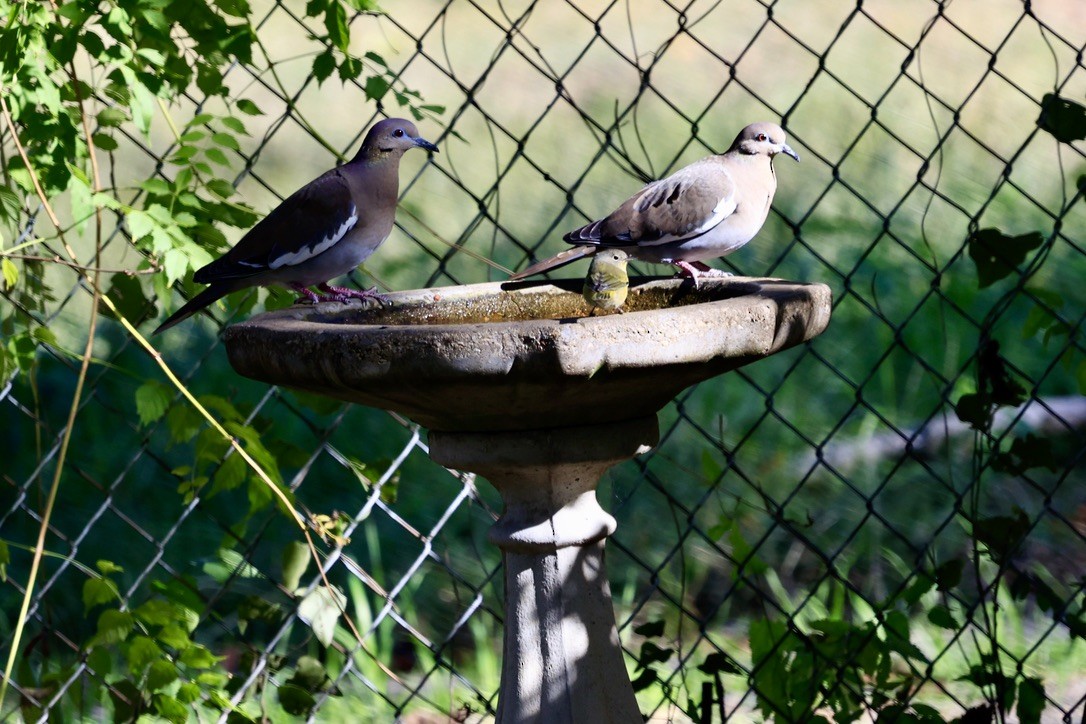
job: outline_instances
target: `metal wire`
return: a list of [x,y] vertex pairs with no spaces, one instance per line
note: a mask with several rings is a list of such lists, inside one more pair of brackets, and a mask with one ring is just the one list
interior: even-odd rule
[[[979,516],[1024,511],[1029,525],[1014,555],[1013,575],[1050,579],[1063,598],[1022,614],[1021,630],[996,643],[1010,667],[1045,679],[1046,716],[1062,721],[1086,720],[1081,631],[1067,622],[1082,615],[1086,537],[1083,399],[1076,393],[1083,352],[1081,282],[1086,265],[1082,144],[1058,144],[1037,122],[1044,93],[1083,100],[1086,18],[1076,2],[1006,2],[981,10],[967,3],[731,2],[447,2],[391,5],[386,15],[359,14],[350,21],[355,42],[380,50],[394,79],[447,109],[419,123],[444,153],[405,175],[395,238],[370,262],[375,277],[417,287],[491,279],[481,256],[513,269],[557,250],[559,233],[606,212],[645,181],[724,146],[746,121],[780,119],[805,156],[801,166],[781,169],[774,211],[759,239],[724,263],[736,272],[826,282],[835,292],[831,330],[804,347],[684,392],[662,412],[659,448],[610,473],[601,493],[620,522],[608,560],[621,637],[631,661],[638,657],[641,622],[663,620],[674,654],[640,702],[652,721],[684,721],[701,692],[697,667],[709,652],[723,653],[742,673],[728,676],[717,711],[743,722],[767,702],[742,624],[768,616],[804,637],[828,607],[857,620],[899,599],[940,563],[975,553],[964,530]],[[346,511],[340,537],[326,543],[323,575],[345,589],[360,638],[335,640],[336,673],[316,699],[308,720],[335,720],[337,699],[365,698],[365,720],[388,721],[436,712],[459,721],[485,721],[496,713],[497,683],[479,662],[500,654],[501,558],[482,538],[498,503],[484,484],[429,462],[424,431],[398,417],[347,406],[323,407],[304,397],[229,375],[216,331],[242,315],[210,310],[181,347],[166,349],[189,386],[230,399],[273,443],[291,490],[314,512]],[[114,335],[90,379],[78,420],[95,420],[66,464],[62,499],[71,502],[49,529],[50,561],[33,597],[25,657],[50,676],[16,676],[11,687],[42,721],[72,705],[94,718],[91,690],[126,697],[124,688],[86,665],[81,646],[95,628],[72,602],[97,558],[123,558],[122,605],[135,608],[163,581],[180,585],[205,608],[193,636],[234,662],[233,704],[257,697],[287,659],[315,649],[291,592],[280,591],[287,613],[256,633],[239,634],[235,609],[251,584],[240,567],[221,580],[204,573],[219,548],[235,550],[269,581],[278,580],[277,553],[291,534],[274,510],[243,518],[236,495],[174,495],[185,453],[171,444],[166,422],[137,426],[131,394],[150,370],[124,336]],[[241,193],[281,200],[302,182],[287,164],[329,165],[335,158],[290,157],[295,144],[314,141],[347,154],[374,117],[404,113],[391,97],[365,105],[363,80],[340,92],[352,107],[329,114],[318,103],[337,83],[316,84],[286,45],[272,81],[265,66],[235,66],[228,77],[265,111],[262,129],[238,155]],[[78,368],[62,350],[41,345],[39,378],[51,394],[17,383],[0,390],[5,426],[0,538],[28,545],[39,522],[39,498],[60,445],[63,397]],[[991,624],[995,582],[969,567],[966,583],[939,596],[964,618],[958,630],[923,634],[923,659],[900,659],[905,707],[934,701],[949,721],[982,703],[959,680]],[[953,406],[974,384],[982,342],[1000,338],[1009,371],[1028,391],[1024,405],[999,412],[990,440],[958,423]],[[967,242],[972,232],[992,225],[1012,234],[1039,230],[1045,247],[999,286],[979,292]],[[1058,441],[1051,465],[1007,474],[981,461],[976,449],[1004,449],[1031,429]],[[72,269],[52,276],[57,298],[17,312],[45,323],[78,325],[89,293]],[[813,650],[816,664],[838,673],[820,700],[823,714],[835,688],[849,692],[872,717],[882,705],[870,687],[845,675],[849,665]],[[300,13],[278,0],[261,9],[260,31],[313,40]],[[126,135],[126,148],[168,179],[170,146]],[[1021,332],[1030,314],[1060,330],[1045,340]],[[132,257],[129,240],[118,225],[105,248]],[[871,637],[895,637],[880,618]],[[8,593],[22,594],[19,576],[8,575]],[[0,639],[11,646],[10,619]]]

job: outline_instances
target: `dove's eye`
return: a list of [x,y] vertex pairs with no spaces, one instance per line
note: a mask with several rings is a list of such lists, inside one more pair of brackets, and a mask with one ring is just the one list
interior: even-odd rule
[[764,142],[768,141],[768,138],[766,134],[762,133],[761,133],[756,136],[756,141],[760,142]]
[[397,137],[401,137],[404,136],[404,130],[400,128],[397,128],[393,133],[393,135]]

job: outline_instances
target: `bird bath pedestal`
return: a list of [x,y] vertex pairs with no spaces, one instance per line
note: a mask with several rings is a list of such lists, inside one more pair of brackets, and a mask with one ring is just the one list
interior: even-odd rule
[[501,492],[505,510],[488,535],[502,550],[505,567],[505,631],[498,719],[501,723],[642,722],[618,641],[603,555],[604,542],[617,523],[596,501],[595,487],[606,469],[652,447],[658,440],[656,412],[687,386],[757,360],[816,336],[828,325],[831,299],[827,286],[735,277],[703,280],[696,291],[689,280],[653,280],[632,284],[625,314],[588,317],[578,282],[482,284],[394,293],[390,309],[337,304],[299,306],[263,314],[228,329],[225,338],[230,362],[240,374],[260,380],[398,412],[430,429],[430,457],[443,466],[481,474]]

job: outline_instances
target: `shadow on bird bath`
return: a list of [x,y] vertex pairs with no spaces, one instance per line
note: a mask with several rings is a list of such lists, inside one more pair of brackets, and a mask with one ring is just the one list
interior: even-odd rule
[[494,283],[392,293],[392,308],[329,303],[297,306],[260,315],[226,330],[224,338],[231,363],[239,373],[255,379],[402,413],[429,429],[429,455],[440,465],[481,474],[501,492],[505,510],[490,532],[490,540],[502,549],[505,566],[505,639],[497,722],[642,722],[616,634],[603,556],[604,542],[617,523],[596,502],[595,486],[606,469],[654,446],[658,438],[656,413],[685,387],[791,347],[822,333],[829,321],[831,298],[826,285],[734,277],[703,279],[696,290],[690,280],[656,279],[633,282],[623,314],[589,317],[579,281]]

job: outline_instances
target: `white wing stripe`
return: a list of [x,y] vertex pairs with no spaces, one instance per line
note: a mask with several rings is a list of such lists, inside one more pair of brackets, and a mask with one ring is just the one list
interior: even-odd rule
[[336,244],[351,230],[358,221],[357,209],[352,205],[350,217],[343,222],[338,229],[315,245],[311,246],[307,245],[294,252],[282,254],[269,263],[269,269],[277,269],[284,266],[301,264],[322,253]]

